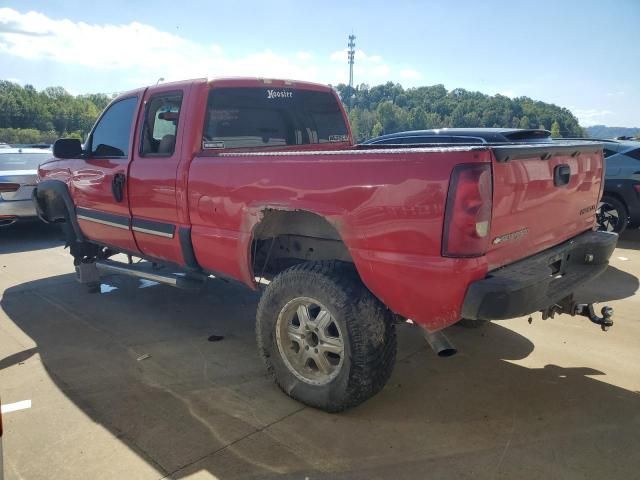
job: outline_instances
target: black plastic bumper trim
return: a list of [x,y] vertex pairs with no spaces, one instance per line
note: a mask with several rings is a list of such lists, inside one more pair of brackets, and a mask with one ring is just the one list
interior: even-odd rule
[[77,218],[122,229],[129,230],[130,226],[130,221],[129,217],[105,212],[80,207],[76,207],[76,212]]
[[169,238],[174,238],[176,228],[174,224],[136,218],[132,218],[132,230],[138,232]]
[[572,294],[576,288],[604,272],[608,265],[608,261],[615,248],[618,238],[617,234],[588,231],[562,244],[528,258],[489,273],[487,278],[472,283],[467,290],[462,310],[462,318],[485,320],[495,320],[513,318],[543,310]]
[[196,270],[201,270],[201,267],[197,261],[193,247],[191,236],[191,227],[179,227],[178,232],[179,239],[183,257],[186,266],[191,269]]

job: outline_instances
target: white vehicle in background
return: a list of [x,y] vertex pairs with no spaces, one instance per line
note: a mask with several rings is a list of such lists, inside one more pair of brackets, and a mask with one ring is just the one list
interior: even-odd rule
[[37,214],[31,196],[36,183],[38,166],[53,157],[51,150],[39,148],[13,148],[0,146],[0,227],[8,226],[21,219],[37,219]]

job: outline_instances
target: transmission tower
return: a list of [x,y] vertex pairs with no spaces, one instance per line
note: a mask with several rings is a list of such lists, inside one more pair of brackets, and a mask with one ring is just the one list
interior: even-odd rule
[[353,69],[355,54],[355,35],[351,34],[348,38],[349,40],[348,45],[349,49],[348,52],[349,74],[349,103],[348,101],[349,111],[350,111],[352,107],[353,97]]

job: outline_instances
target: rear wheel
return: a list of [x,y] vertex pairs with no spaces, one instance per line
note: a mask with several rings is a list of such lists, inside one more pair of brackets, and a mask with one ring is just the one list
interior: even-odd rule
[[625,206],[621,201],[614,197],[604,196],[599,204],[596,216],[597,226],[599,231],[605,231],[619,233],[625,230],[628,224],[628,214]]
[[364,287],[350,263],[332,262],[310,262],[294,266],[278,275],[267,287],[258,306],[256,330],[259,350],[268,370],[282,390],[292,397],[308,405],[330,412],[338,412],[362,403],[382,389],[390,376],[395,362],[396,348],[396,335],[391,312]]

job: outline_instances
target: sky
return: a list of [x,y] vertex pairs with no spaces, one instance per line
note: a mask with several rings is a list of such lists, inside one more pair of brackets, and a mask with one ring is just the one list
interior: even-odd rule
[[459,88],[513,97],[524,96],[569,108],[584,126],[599,124],[640,128],[640,0],[470,1],[382,1],[350,2],[293,0],[251,1],[108,0],[99,2],[68,0],[0,0],[0,78],[41,88],[60,85],[72,93],[118,92],[158,82],[201,77],[248,76],[297,79],[333,84],[348,83],[347,35],[356,34],[355,84],[377,85],[391,80],[408,87],[442,84],[448,89]]

